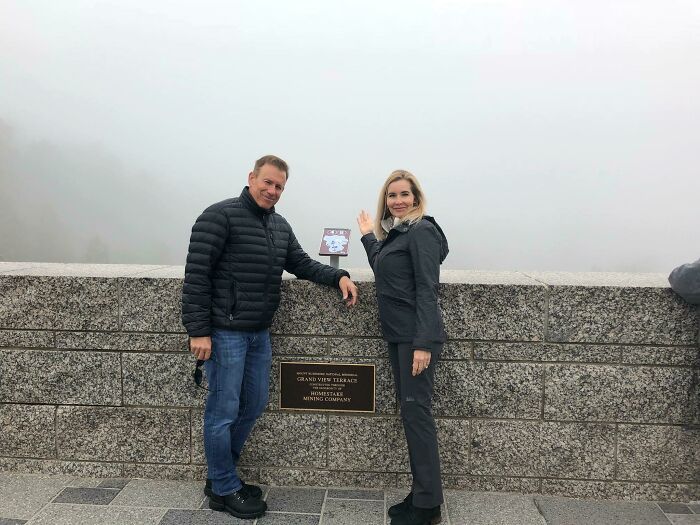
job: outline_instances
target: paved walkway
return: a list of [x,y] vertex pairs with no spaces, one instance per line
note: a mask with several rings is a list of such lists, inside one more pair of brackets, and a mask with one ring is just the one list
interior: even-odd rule
[[[224,524],[275,525],[387,525],[386,508],[404,497],[404,491],[395,490],[271,487],[265,487],[264,496],[268,504],[268,514],[254,522],[239,520],[226,514],[209,510],[199,482],[162,481],[135,479],[90,479],[67,476],[28,475],[0,473],[0,525],[33,524],[68,525],[146,525],[215,525]],[[443,523],[450,525],[618,525],[632,524],[649,525],[687,524],[700,525],[700,504],[593,501],[530,495],[485,493],[448,490],[443,508]]]

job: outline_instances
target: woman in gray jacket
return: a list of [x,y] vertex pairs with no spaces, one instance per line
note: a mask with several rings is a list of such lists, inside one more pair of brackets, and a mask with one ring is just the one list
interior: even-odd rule
[[389,509],[392,525],[414,525],[435,524],[441,521],[440,507],[443,499],[436,428],[431,409],[434,380],[434,367],[446,339],[438,303],[439,267],[449,251],[446,237],[434,219],[426,215],[425,197],[415,176],[406,171],[398,170],[391,173],[380,191],[377,213],[374,222],[366,211],[362,211],[357,220],[362,234],[362,241],[374,274],[382,333],[387,343],[401,409],[401,415],[406,437],[413,480],[411,492],[403,501]]

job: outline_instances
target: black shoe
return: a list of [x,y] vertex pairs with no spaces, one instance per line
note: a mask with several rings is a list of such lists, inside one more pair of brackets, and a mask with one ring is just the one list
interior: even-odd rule
[[419,508],[409,504],[405,511],[393,517],[391,521],[391,525],[435,525],[441,522],[441,515],[440,506],[429,508]]
[[226,512],[238,518],[245,519],[254,519],[263,515],[267,509],[267,504],[262,500],[253,497],[243,490],[240,490],[225,496],[219,496],[213,493],[209,498],[209,508],[213,510]]
[[397,516],[407,511],[408,507],[412,504],[412,492],[405,497],[403,501],[396,504],[390,507],[389,508],[387,514],[391,517]]
[[[251,497],[258,498],[262,498],[262,492],[261,488],[255,485],[250,485],[243,482],[243,488]],[[205,484],[204,493],[207,497],[211,497],[213,493],[212,488],[212,483],[211,479],[207,479]]]

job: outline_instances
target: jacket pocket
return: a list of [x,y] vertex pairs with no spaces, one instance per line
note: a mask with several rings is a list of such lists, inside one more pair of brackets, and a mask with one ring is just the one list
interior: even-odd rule
[[232,321],[234,316],[234,312],[236,307],[236,284],[233,280],[230,286],[228,295],[227,299],[226,314],[229,320]]

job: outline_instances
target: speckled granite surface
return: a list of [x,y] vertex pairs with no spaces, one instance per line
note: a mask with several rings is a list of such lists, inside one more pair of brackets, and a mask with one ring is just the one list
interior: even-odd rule
[[[590,274],[445,271],[440,289],[440,302],[449,339],[437,365],[434,405],[445,487],[618,499],[700,500],[700,433],[699,312],[671,293],[662,274]],[[193,361],[180,320],[181,266],[44,264],[0,261],[0,471],[87,476],[200,480],[207,476],[202,443],[202,410],[206,393],[192,384]],[[241,471],[247,479],[265,483],[332,486],[405,487],[411,485],[407,455],[385,343],[381,340],[372,272],[352,270],[360,288],[360,305],[347,310],[337,290],[285,277],[282,303],[273,323],[273,364],[268,411],[259,421],[243,453]],[[376,364],[376,410],[375,414],[280,411],[277,371],[281,360]]]

